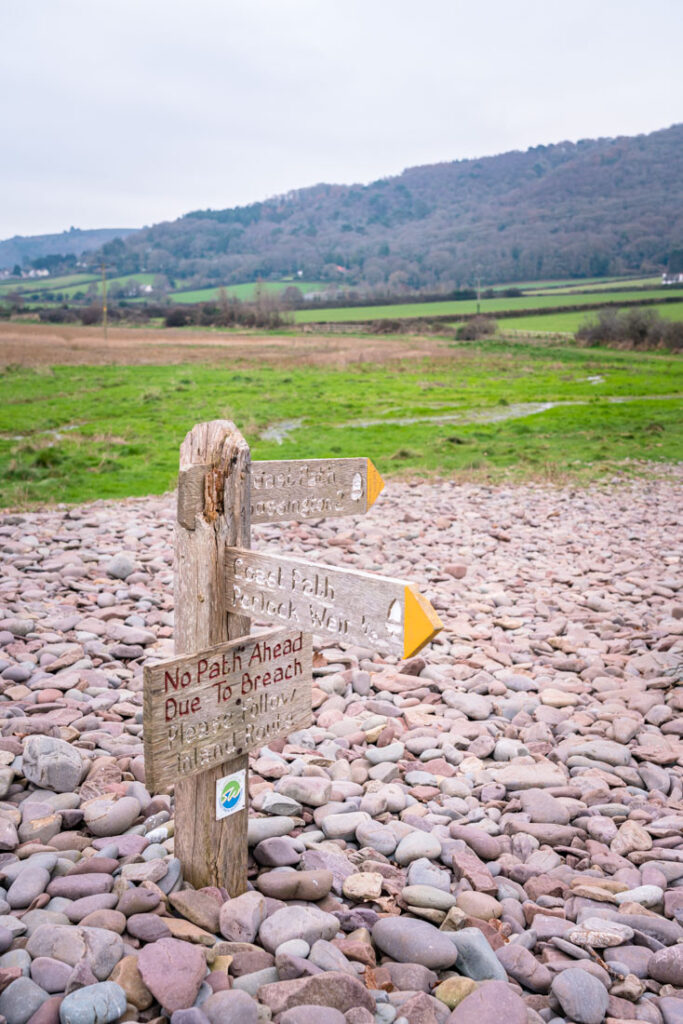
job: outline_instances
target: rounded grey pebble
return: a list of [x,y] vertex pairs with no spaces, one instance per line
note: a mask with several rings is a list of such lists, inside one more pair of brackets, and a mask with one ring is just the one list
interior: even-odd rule
[[209,1024],[208,1017],[197,1007],[190,1007],[192,1008],[178,1010],[173,1013],[170,1019],[172,1024]]
[[9,949],[13,941],[13,936],[10,930],[0,925],[0,955]]
[[601,1024],[608,1007],[609,997],[607,990],[597,978],[578,968],[569,968],[557,975],[552,982],[551,991],[560,1004],[566,1015],[577,1024]]
[[275,955],[284,953],[306,959],[310,952],[310,947],[308,943],[301,939],[290,939],[280,944],[275,951]]
[[131,558],[126,553],[119,553],[110,560],[106,567],[107,576],[117,579],[124,580],[134,572],[135,566]]
[[126,1011],[126,996],[124,991],[116,982],[106,981],[79,989],[66,996],[60,1007],[60,1024],[112,1024]]
[[10,968],[17,967],[21,970],[23,976],[29,976],[31,961],[30,955],[23,949],[11,949],[0,957],[0,969]]
[[21,872],[12,884],[7,894],[7,901],[12,909],[23,909],[28,907],[38,895],[45,891],[50,881],[50,872],[43,867],[30,865]]
[[6,1019],[9,1024],[25,1024],[29,1019],[49,997],[46,992],[27,977],[20,977],[11,983],[0,995],[0,1012]]
[[232,989],[218,992],[209,996],[203,1005],[203,1011],[211,1024],[257,1024],[258,1018],[258,1003],[244,992]]
[[97,852],[95,856],[116,859],[118,859],[119,853],[118,847],[114,842],[108,845],[103,847]]

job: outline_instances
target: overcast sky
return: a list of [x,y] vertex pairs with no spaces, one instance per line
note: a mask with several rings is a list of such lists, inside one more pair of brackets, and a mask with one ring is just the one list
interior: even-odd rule
[[239,205],[322,181],[367,182],[419,164],[492,154],[560,140],[648,132],[683,120],[681,57],[683,2],[677,0],[467,0],[9,0],[0,0],[0,238],[80,228],[138,226],[176,217],[192,209]]

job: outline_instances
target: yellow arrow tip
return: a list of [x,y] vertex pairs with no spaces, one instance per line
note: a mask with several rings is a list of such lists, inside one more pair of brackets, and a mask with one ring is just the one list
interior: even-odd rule
[[404,640],[404,658],[408,658],[419,652],[443,627],[443,623],[429,601],[411,586],[405,586]]
[[384,481],[371,460],[367,458],[367,507],[370,508],[374,503],[381,492],[384,488]]

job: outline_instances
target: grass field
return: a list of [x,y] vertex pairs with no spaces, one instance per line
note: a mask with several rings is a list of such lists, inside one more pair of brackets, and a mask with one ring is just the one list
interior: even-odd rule
[[[92,274],[77,274],[60,277],[36,279],[24,279],[11,287],[7,283],[0,285],[0,300],[5,296],[14,292],[24,295],[32,295],[39,292],[42,297],[46,298],[53,293],[58,293],[66,299],[71,299],[77,293],[87,291],[91,286],[95,287],[97,295],[102,295],[102,283],[101,276],[96,276]],[[134,280],[140,284],[151,284],[154,280],[156,274],[140,272],[106,279],[108,291],[114,285],[126,284],[129,280]]]
[[[646,288],[661,291],[660,276],[635,278],[596,278],[517,282],[492,286],[497,293],[511,287],[522,289],[525,293],[525,300],[500,297],[482,300],[482,312],[513,308],[529,308],[528,296],[534,298],[533,306],[546,304],[557,305],[556,297],[586,294],[586,290],[603,293],[600,297],[609,300],[609,294],[616,288]],[[476,300],[466,302],[411,303],[393,304],[381,307],[360,307],[354,310],[342,310],[331,308],[301,311],[297,315],[297,322],[360,320],[390,317],[447,315],[451,313],[467,313],[476,311]],[[27,297],[27,308],[35,304],[36,300],[28,298],[39,294],[47,298],[59,293],[61,299],[70,300],[79,292],[84,292],[93,284],[99,296],[102,291],[100,275],[90,272],[59,277],[0,282],[0,300],[12,293],[19,293]],[[278,281],[261,282],[260,286],[266,294],[279,295],[287,286],[296,286],[304,293],[321,291],[328,287],[327,283],[287,279]],[[219,286],[196,289],[178,289],[168,296],[175,302],[192,304],[217,300],[219,293]],[[249,283],[224,286],[228,294],[244,301],[254,300],[258,282]],[[135,280],[142,284],[152,284],[155,274],[139,272],[108,279],[109,287]],[[663,294],[671,294],[671,289],[667,289]],[[583,302],[591,302],[591,298],[584,298]],[[641,292],[634,297],[644,297]],[[135,301],[145,301],[144,297]],[[629,293],[621,292],[622,297]]]
[[[125,285],[132,280],[141,285],[148,284],[152,284],[156,276],[154,273],[136,273],[107,279],[107,290],[109,294],[111,288],[115,286]],[[88,289],[91,284],[81,285],[64,288],[55,289],[63,294],[65,298],[72,298],[78,292],[82,292]],[[102,283],[101,278],[89,282],[95,285],[97,296],[102,295]]]
[[0,282],[0,298],[10,293],[25,293],[57,291],[72,286],[78,285],[87,287],[90,282],[97,280],[96,276],[92,274],[73,274],[60,277],[15,280],[11,282],[7,281]]
[[[465,300],[422,303],[411,303],[382,306],[332,308],[296,311],[294,315],[296,323],[325,322],[348,322],[381,319],[397,319],[415,317],[430,317],[477,313],[477,300]],[[494,315],[498,312],[506,310],[521,310],[551,308],[560,306],[569,308],[591,301],[590,297],[579,295],[558,295],[551,293],[536,296],[532,298],[525,296],[506,298],[481,299],[481,313]],[[635,290],[631,292],[602,292],[598,300],[605,303],[643,300],[643,292]],[[650,299],[663,299],[672,297],[671,289],[662,288],[649,291],[646,296]]]
[[[261,282],[260,286],[265,293],[272,295],[278,295],[288,287],[297,287],[303,293],[325,289],[326,285],[319,282],[294,281],[293,280],[273,282]],[[193,290],[179,291],[171,293],[170,297],[177,303],[190,303],[214,301],[218,298],[220,287]],[[225,286],[225,290],[228,295],[244,301],[252,301],[255,297],[257,282]]]
[[[175,485],[179,442],[194,423],[217,417],[233,418],[250,442],[254,458],[304,458],[362,455],[372,457],[382,474],[460,474],[488,479],[563,478],[593,479],[612,472],[626,460],[683,460],[683,360],[667,355],[496,342],[447,347],[438,359],[396,359],[383,365],[365,362],[341,370],[320,365],[286,367],[261,363],[255,338],[252,366],[152,365],[14,367],[0,377],[0,506],[53,501],[78,502],[99,497],[119,497],[161,492]],[[261,438],[265,428],[285,421],[298,423],[282,445]],[[531,415],[531,403],[563,403]]]
[[[523,281],[500,283],[492,286],[496,289],[515,288],[527,291],[532,289],[537,290],[544,290],[560,288],[580,288],[593,287],[597,285],[606,286],[622,286],[636,283],[637,278],[633,277],[596,277],[561,279],[549,279],[537,281]],[[651,280],[656,284],[661,283],[661,275],[650,278],[640,278],[640,280]]]
[[625,279],[613,279],[603,280],[597,279],[579,282],[575,281],[556,284],[550,287],[546,287],[535,285],[528,285],[525,289],[526,294],[531,295],[544,294],[550,290],[555,294],[573,294],[587,291],[592,292],[615,289],[615,287],[628,288],[661,288],[661,275],[655,276]]
[[[598,318],[599,311],[570,311],[557,313],[505,318],[499,322],[499,331],[504,334],[510,330],[520,330],[534,332],[567,332],[574,333],[586,320]],[[683,295],[680,302],[674,303],[658,304],[642,308],[656,312],[664,318],[673,321],[683,321]]]

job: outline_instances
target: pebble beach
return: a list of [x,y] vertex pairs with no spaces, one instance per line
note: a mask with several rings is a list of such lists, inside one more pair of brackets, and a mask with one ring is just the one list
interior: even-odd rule
[[173,495],[0,515],[0,1020],[13,1024],[107,1024],[123,1020],[179,1024],[354,1024],[683,1024],[683,471],[665,466],[646,479],[618,480],[592,488],[391,482],[367,517],[254,527],[253,548],[413,580],[437,609],[445,628],[425,650],[407,661],[318,638],[314,645],[313,726],[253,752],[250,777],[249,891],[236,897],[219,887],[192,889],[176,856],[173,794],[149,792],[145,784],[142,713],[142,667],[173,655]]

